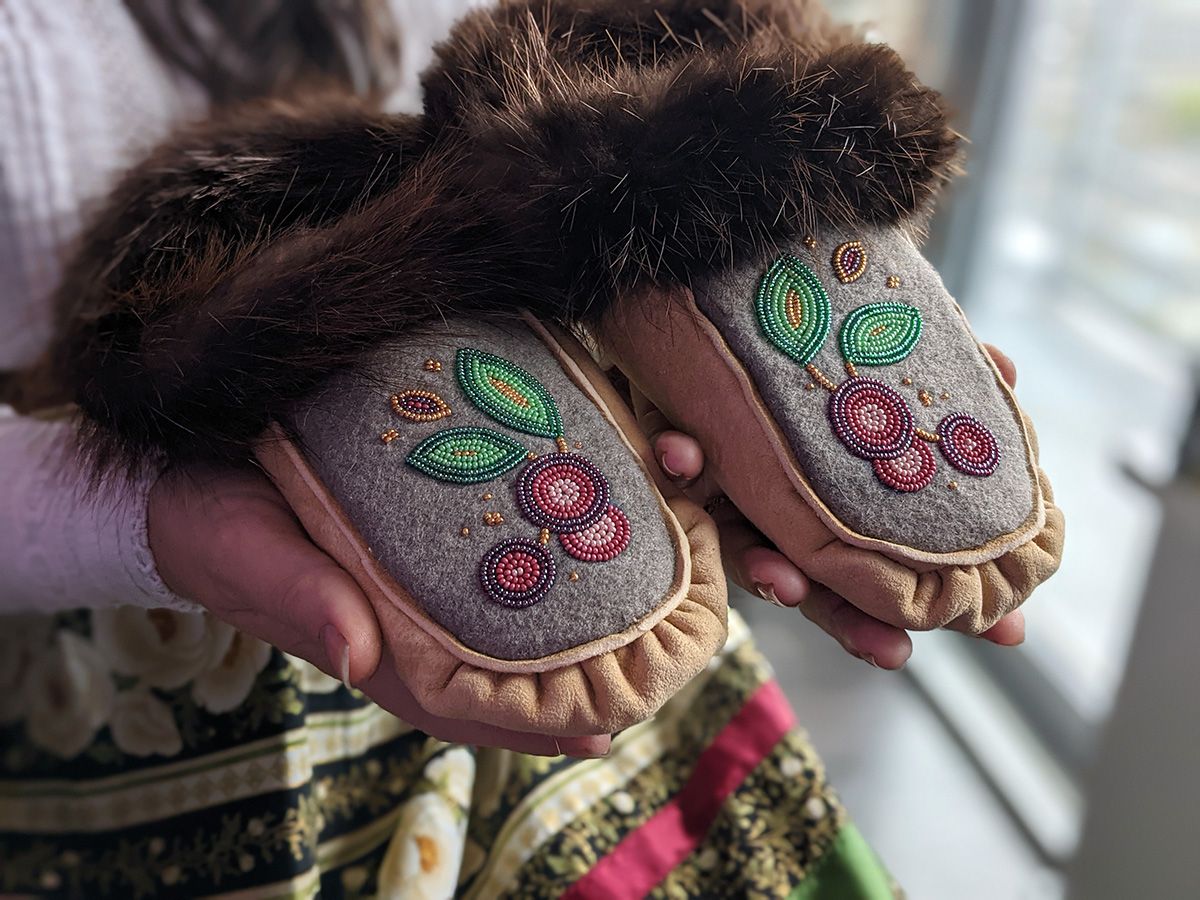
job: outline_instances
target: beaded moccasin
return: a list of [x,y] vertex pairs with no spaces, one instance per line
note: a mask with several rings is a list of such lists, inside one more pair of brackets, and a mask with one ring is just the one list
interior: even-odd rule
[[567,335],[531,320],[502,326],[452,320],[417,337],[388,342],[291,411],[258,450],[259,457],[314,539],[351,572],[378,609],[392,664],[423,707],[436,714],[549,734],[609,733],[647,717],[704,667],[725,639],[725,595],[713,524],[701,510],[650,474],[659,470],[623,402],[583,349]]

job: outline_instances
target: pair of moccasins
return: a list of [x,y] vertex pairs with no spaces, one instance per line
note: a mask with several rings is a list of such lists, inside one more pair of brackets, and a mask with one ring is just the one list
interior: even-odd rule
[[174,138],[122,184],[68,279],[59,365],[85,413],[97,463],[257,457],[315,540],[351,573],[381,613],[390,659],[418,701],[433,713],[551,735],[607,734],[648,717],[708,663],[725,639],[726,589],[714,522],[664,478],[629,408],[594,360],[601,355],[704,449],[706,464],[734,505],[806,574],[880,620],[906,628],[982,632],[1020,605],[1059,565],[1064,524],[1039,465],[1032,426],[915,242],[933,195],[951,170],[957,149],[940,104],[886,48],[859,43],[813,4],[773,2],[525,2],[477,13],[459,25],[427,75],[424,118],[385,117],[332,103],[257,108]]

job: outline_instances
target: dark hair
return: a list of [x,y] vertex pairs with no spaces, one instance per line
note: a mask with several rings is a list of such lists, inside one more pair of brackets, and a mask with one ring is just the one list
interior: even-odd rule
[[170,66],[198,80],[216,104],[290,93],[302,86],[333,83],[368,98],[379,99],[393,87],[398,74],[400,50],[398,31],[387,0],[125,0],[126,6],[160,57]]

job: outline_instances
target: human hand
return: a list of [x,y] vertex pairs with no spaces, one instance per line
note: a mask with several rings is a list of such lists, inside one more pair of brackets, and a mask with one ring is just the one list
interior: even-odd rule
[[[900,669],[912,654],[912,643],[907,631],[872,617],[824,587],[810,582],[800,569],[775,548],[731,503],[719,503],[712,511],[720,533],[722,552],[729,576],[736,584],[772,603],[789,608],[799,607],[803,614],[840,643],[848,653],[882,669]],[[720,487],[705,471],[703,449],[694,438],[672,429],[664,415],[635,391],[633,395],[635,413],[654,450],[663,471],[695,501],[707,505],[724,495]],[[1017,609],[978,637],[1006,647],[1022,643],[1025,636],[1024,613]],[[1007,383],[1015,388],[1016,370],[1013,361],[995,347],[985,345]]]
[[[515,732],[478,723],[443,718],[426,713],[399,679],[389,660],[376,611],[351,576],[309,539],[285,500],[262,473],[247,470],[195,468],[163,475],[152,488],[149,501],[149,537],[161,578],[174,593],[197,602],[219,619],[290,654],[308,660],[323,671],[361,689],[371,700],[417,729],[445,741],[504,748],[537,755],[602,756],[611,744],[608,736],[561,738]],[[398,614],[383,627],[410,627]]]

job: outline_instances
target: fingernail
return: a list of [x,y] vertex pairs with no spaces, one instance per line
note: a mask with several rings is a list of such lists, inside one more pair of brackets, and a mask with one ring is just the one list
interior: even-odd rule
[[766,601],[781,608],[788,608],[778,597],[774,589],[773,585],[767,584],[756,583],[755,588],[760,597]]
[[674,478],[682,478],[683,474],[675,471],[668,465],[665,452],[660,459],[660,464],[663,470],[669,475]]
[[350,678],[350,649],[347,641],[333,625],[326,625],[322,630],[322,640],[330,667],[338,673],[343,684],[348,690],[353,690]]
[[873,655],[867,654],[858,654],[858,658],[875,668],[881,668]]

